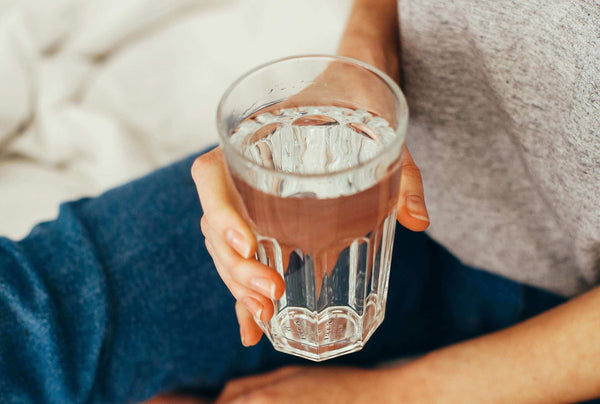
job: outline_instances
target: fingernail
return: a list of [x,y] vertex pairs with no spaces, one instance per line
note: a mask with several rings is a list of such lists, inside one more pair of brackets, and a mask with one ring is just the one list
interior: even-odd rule
[[249,297],[244,297],[246,298],[243,298],[242,302],[254,316],[256,319],[261,320],[261,316],[263,309],[262,305],[257,301],[253,298]]
[[266,278],[253,278],[250,282],[251,286],[256,290],[262,294],[269,297],[273,300],[276,300],[275,295],[275,291],[276,287],[274,283]]
[[244,241],[244,237],[238,232],[230,228],[226,233],[226,239],[231,247],[236,251],[243,257],[247,259],[250,257],[250,245]]
[[429,219],[426,207],[424,201],[422,197],[417,195],[409,195],[406,199],[406,206],[409,214],[414,218],[424,221],[429,222]]

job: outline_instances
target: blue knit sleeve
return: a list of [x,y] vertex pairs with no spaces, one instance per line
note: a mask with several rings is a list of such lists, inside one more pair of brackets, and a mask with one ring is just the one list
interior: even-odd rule
[[[57,220],[37,225],[26,238],[17,242],[0,237],[0,403],[33,403],[138,402],[172,387],[191,385],[208,389],[218,386],[217,376],[209,367],[217,361],[222,362],[228,354],[213,348],[203,335],[210,335],[211,341],[218,341],[233,354],[239,345],[232,299],[219,278],[205,249],[199,226],[201,211],[189,172],[193,158],[189,158],[139,180],[125,185],[98,197],[62,204]],[[230,337],[230,330],[234,330],[235,338]]]

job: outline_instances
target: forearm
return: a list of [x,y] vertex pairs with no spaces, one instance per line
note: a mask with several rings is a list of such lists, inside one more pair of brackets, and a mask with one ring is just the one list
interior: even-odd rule
[[397,0],[355,0],[343,35],[338,48],[338,54],[356,58],[367,62],[384,71],[397,80],[399,76],[399,45]]
[[450,403],[475,402],[498,403],[561,403],[582,401],[600,396],[600,341],[598,334],[600,327],[600,289],[596,289],[584,295],[538,316],[510,328],[434,352],[401,368],[390,370],[391,379],[404,388],[399,394],[405,394],[408,402],[446,402]]

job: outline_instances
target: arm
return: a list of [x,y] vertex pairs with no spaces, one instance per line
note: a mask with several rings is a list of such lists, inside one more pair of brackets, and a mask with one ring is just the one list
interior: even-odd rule
[[398,82],[400,75],[400,57],[397,0],[381,0],[377,1],[365,0],[355,0],[346,27],[338,48],[338,54],[355,58],[369,63],[385,72]]
[[[239,379],[229,383],[216,403],[258,403],[263,404],[287,402],[309,403],[326,402],[333,397],[343,403],[408,403],[412,404],[447,403],[507,403],[531,404],[572,403],[600,396],[600,345],[597,332],[600,321],[600,288],[563,305],[510,328],[436,351],[403,366],[370,370],[338,367],[287,367],[271,373]],[[315,389],[315,385],[328,387]]]
[[[389,370],[391,386],[397,386],[401,389],[393,394],[397,397],[406,397],[406,402],[523,402],[530,403],[573,402],[600,396],[600,289],[596,289],[555,309],[508,329],[434,352],[406,366]],[[360,59],[366,57],[372,59],[367,61],[391,75],[398,73],[398,51],[397,0],[376,1],[358,0],[355,4],[339,49],[341,54]]]
[[[263,333],[254,320],[252,315],[257,315],[265,322],[273,316],[272,299],[278,299],[286,288],[280,275],[255,261],[256,241],[250,228],[239,211],[239,198],[227,176],[223,152],[218,148],[199,157],[192,168],[192,174],[204,212],[201,224],[207,247],[222,278],[236,299],[236,312],[239,322],[242,343],[246,346],[257,344]],[[340,55],[351,57],[372,64],[393,77],[398,78],[398,28],[396,0],[356,0],[338,49]],[[423,195],[422,179],[418,169],[407,150],[404,154],[397,220],[405,227],[414,231],[423,231],[429,226],[429,219]],[[342,84],[346,76],[339,79]]]
[[411,403],[429,402],[452,403],[475,402],[498,403],[562,403],[580,401],[600,397],[600,288],[590,292],[529,320],[504,330],[452,346],[429,354],[403,367],[389,370],[390,382],[402,387],[395,394]]
[[[596,289],[555,309],[503,331],[462,343],[430,354],[404,367],[389,370],[392,375],[391,385],[402,386],[397,396],[406,396],[410,402],[446,402],[525,402],[530,403],[569,402],[579,401],[600,396],[600,289]],[[368,61],[393,76],[399,71],[398,45],[397,0],[375,2],[367,0],[357,0],[355,4],[339,49],[341,54],[361,59],[364,49],[375,50]],[[423,399],[424,391],[430,395]]]
[[[228,403],[232,396],[246,398],[246,394],[263,399],[255,402],[269,402],[269,397],[285,397],[293,391],[295,400],[303,394],[308,396],[307,402],[320,393],[310,387],[317,383],[341,385],[339,397],[346,393],[345,402],[362,402],[360,392],[366,392],[371,401],[392,402],[415,403],[545,403],[574,402],[600,396],[600,339],[597,334],[600,327],[600,289],[596,289],[559,307],[510,328],[436,351],[403,366],[382,370],[372,370],[373,377],[361,370],[331,369],[326,372],[311,369],[286,371],[286,379],[277,374],[263,376],[272,380],[266,392],[249,389],[243,380],[232,382],[221,400]],[[398,70],[396,0],[378,1],[356,0],[338,53],[360,59],[372,64],[393,76]]]

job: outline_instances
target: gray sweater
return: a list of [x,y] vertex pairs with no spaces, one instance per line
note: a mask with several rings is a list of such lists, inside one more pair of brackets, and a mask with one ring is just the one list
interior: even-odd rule
[[429,234],[467,264],[568,296],[579,294],[600,284],[600,4],[598,0],[399,0],[404,86],[411,112],[408,145],[423,174],[427,203],[432,221]]

